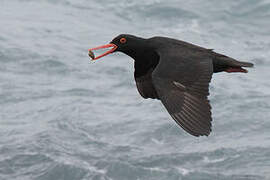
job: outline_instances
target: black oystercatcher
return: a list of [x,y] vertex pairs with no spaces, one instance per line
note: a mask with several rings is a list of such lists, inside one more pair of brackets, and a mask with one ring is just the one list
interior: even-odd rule
[[[229,57],[215,52],[211,49],[208,49],[179,40],[163,37],[154,37],[146,39],[126,34],[122,34],[113,39],[110,44],[105,45],[89,49],[89,55],[94,60],[116,51],[122,52],[135,59],[135,73],[134,73],[137,89],[143,98],[159,99],[163,104],[174,120],[186,131],[192,135],[196,136],[209,135],[211,131],[211,107],[207,97],[209,94],[209,85],[213,73],[222,72],[237,72],[248,73],[243,67],[253,67],[252,63],[238,61]],[[109,51],[95,58],[92,51],[94,50],[112,47]]]

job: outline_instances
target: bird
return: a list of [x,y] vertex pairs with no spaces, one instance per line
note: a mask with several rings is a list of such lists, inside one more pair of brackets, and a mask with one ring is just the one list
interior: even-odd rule
[[[116,37],[108,44],[89,49],[89,55],[94,61],[111,53],[117,52],[121,52],[131,57],[134,61],[134,76],[138,92],[145,99],[150,98],[160,100],[170,115],[180,127],[184,129],[188,133],[194,136],[208,136],[212,130],[212,115],[210,102],[208,98],[209,94],[209,86],[213,73],[225,72],[230,73],[240,72],[245,73],[249,72],[243,67],[253,67],[252,63],[240,61],[222,54],[216,53],[213,49],[209,49],[183,41],[171,38],[158,36],[147,38],[143,38],[128,34],[121,34]],[[109,50],[95,58],[93,51],[104,48],[109,48]]]

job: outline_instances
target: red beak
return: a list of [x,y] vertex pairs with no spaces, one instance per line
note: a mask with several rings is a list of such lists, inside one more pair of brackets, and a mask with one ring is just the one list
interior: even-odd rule
[[[108,44],[100,46],[93,48],[91,48],[87,51],[89,51],[89,56],[93,59],[91,60],[96,60],[113,52],[117,49],[117,46],[115,44],[109,43],[111,44]],[[92,51],[92,50],[96,50],[106,48],[107,48],[111,47],[113,48],[100,55],[96,57],[94,57],[94,55]]]

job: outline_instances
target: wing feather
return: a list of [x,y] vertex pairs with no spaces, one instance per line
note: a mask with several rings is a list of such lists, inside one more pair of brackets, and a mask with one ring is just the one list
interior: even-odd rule
[[159,63],[152,74],[152,78],[153,84],[161,101],[169,113],[179,126],[192,135],[196,136],[209,135],[211,131],[211,123],[212,119],[211,114],[211,107],[207,96],[209,95],[209,84],[211,80],[213,71],[212,59],[205,54],[207,53],[199,53],[197,52],[192,55],[188,56],[172,48],[159,51],[160,59]]

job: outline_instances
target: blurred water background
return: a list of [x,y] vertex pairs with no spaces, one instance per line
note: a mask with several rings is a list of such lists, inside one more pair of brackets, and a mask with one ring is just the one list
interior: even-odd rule
[[[87,0],[1,0],[0,5],[0,180],[89,180],[254,180],[270,180],[270,74],[269,70],[270,50],[270,0],[191,0],[187,1],[181,0]],[[122,33],[128,33],[143,37],[166,36],[184,40],[242,60],[253,62],[257,66],[248,73],[220,73],[214,75],[210,87],[210,98],[213,110],[213,131],[209,137],[196,138],[189,135],[176,125],[160,102],[155,100],[145,100],[138,94],[133,77],[133,60],[126,56],[117,52],[91,64],[86,49],[110,42],[116,36]]]

